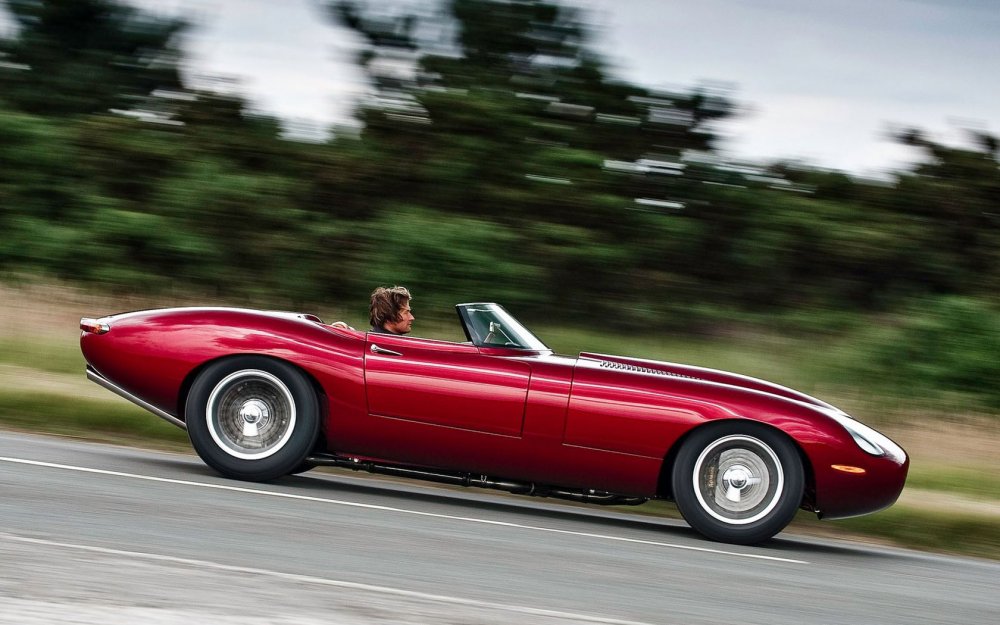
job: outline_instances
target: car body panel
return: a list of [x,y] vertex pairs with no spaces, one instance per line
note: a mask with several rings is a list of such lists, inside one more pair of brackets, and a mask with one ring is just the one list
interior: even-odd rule
[[[368,335],[365,352],[365,376],[369,414],[422,422],[500,435],[521,437],[531,368],[527,363],[499,358],[484,358],[473,345],[372,333]],[[483,402],[482,397],[489,397],[491,401]]]
[[[909,462],[902,450],[876,457],[862,450],[839,419],[849,418],[830,405],[802,393],[750,377],[686,365],[584,352],[577,358],[554,354],[528,333],[510,337],[520,348],[484,342],[491,326],[486,322],[466,336],[473,340],[463,343],[363,332],[330,326],[309,315],[226,308],[182,308],[132,312],[99,319],[111,329],[108,333],[82,332],[81,347],[89,368],[134,396],[183,422],[187,389],[207,363],[237,355],[256,355],[288,361],[309,376],[321,400],[323,445],[327,451],[345,456],[508,478],[534,483],[644,497],[669,496],[669,461],[679,444],[698,427],[725,420],[750,420],[784,432],[798,447],[809,475],[805,506],[829,518],[869,513],[893,504],[903,487]],[[834,464],[854,467],[857,472],[836,471]]]

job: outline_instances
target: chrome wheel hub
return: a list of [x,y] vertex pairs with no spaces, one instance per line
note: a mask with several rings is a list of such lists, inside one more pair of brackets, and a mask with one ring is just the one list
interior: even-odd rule
[[780,461],[770,446],[756,438],[744,435],[734,435],[720,438],[705,448],[696,460],[693,475],[693,484],[698,501],[704,511],[713,517],[728,524],[741,525],[751,523],[764,517],[777,505],[784,488],[784,474]]
[[735,465],[726,469],[722,478],[722,484],[726,492],[725,496],[729,501],[740,502],[744,491],[750,487],[760,484],[761,478],[753,475],[750,469],[742,465]]
[[267,404],[259,400],[254,399],[246,402],[240,410],[240,415],[246,423],[256,423],[262,419],[267,418],[269,413]]
[[265,458],[275,453],[287,443],[293,433],[296,420],[295,402],[288,388],[276,375],[260,370],[242,370],[228,375],[216,385],[208,399],[206,413],[210,434],[220,449],[232,456],[242,459],[258,459]]
[[243,433],[245,437],[259,436],[259,431],[258,424],[262,422],[267,423],[270,417],[270,411],[268,405],[263,401],[256,399],[246,401],[239,411],[239,416],[243,421]]

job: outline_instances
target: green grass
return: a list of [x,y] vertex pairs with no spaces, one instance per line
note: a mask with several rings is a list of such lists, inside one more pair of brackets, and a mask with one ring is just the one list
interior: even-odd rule
[[33,340],[29,341],[21,338],[2,338],[0,342],[0,363],[25,367],[53,373],[79,373],[84,370],[85,362],[76,343],[61,342],[54,339],[50,339],[43,341]]
[[1000,560],[1000,525],[996,516],[963,512],[920,509],[898,504],[890,508],[875,514],[855,518],[832,521],[820,521],[801,517],[795,520],[795,526],[806,529],[818,529],[827,535],[831,529],[839,533],[880,539],[902,547],[957,554]]
[[956,466],[924,466],[912,467],[907,479],[907,487],[919,489],[959,494],[982,500],[995,500],[1000,501],[1000,482],[985,475],[982,468]]
[[112,398],[107,401],[78,398],[52,394],[9,391],[0,394],[0,424],[14,428],[40,432],[77,436],[98,440],[122,439],[132,442],[157,442],[161,444],[188,444],[186,432],[125,401]]

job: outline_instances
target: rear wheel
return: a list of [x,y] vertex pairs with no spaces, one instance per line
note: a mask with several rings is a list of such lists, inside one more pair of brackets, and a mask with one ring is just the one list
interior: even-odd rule
[[263,357],[246,356],[222,360],[207,367],[194,382],[187,400],[186,417],[189,436],[196,451],[207,464],[224,475],[238,479],[257,481],[270,480],[294,471],[302,465],[315,443],[319,430],[319,411],[316,395],[302,373],[287,363]]
[[753,544],[769,539],[787,526],[801,504],[804,488],[804,472],[801,459],[793,442],[782,433],[756,423],[736,421],[707,426],[695,432],[684,444],[677,457],[672,478],[673,491],[676,503],[685,520],[696,530],[712,540],[740,544]]

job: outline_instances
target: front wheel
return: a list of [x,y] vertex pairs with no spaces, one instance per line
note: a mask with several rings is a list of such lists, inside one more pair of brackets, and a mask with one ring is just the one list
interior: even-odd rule
[[194,381],[185,406],[187,426],[192,445],[206,464],[226,476],[249,481],[266,481],[288,474],[304,464],[305,459],[315,444],[319,430],[319,410],[316,395],[305,376],[290,364],[263,357],[245,356],[222,360],[208,366]]
[[707,426],[693,433],[683,445],[677,457],[672,477],[673,494],[678,508],[685,519],[693,528],[710,539],[734,544],[755,544],[771,538],[790,523],[801,503],[804,489],[804,472],[802,462],[794,443],[782,433],[757,423],[737,421]]

